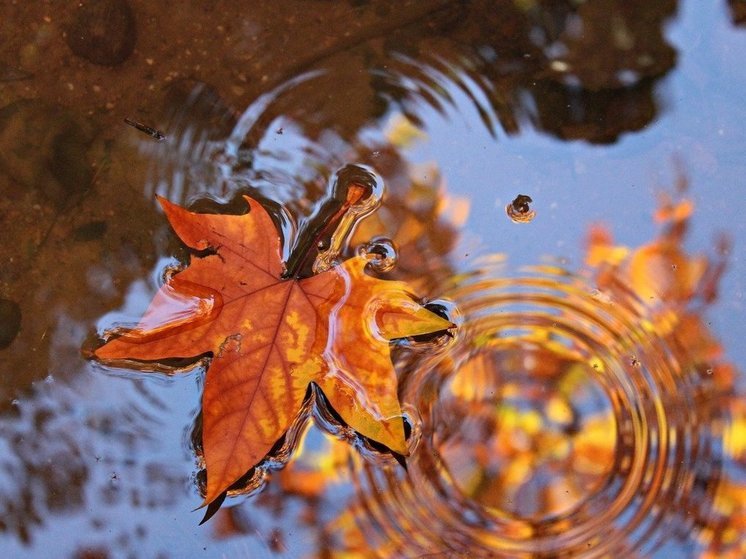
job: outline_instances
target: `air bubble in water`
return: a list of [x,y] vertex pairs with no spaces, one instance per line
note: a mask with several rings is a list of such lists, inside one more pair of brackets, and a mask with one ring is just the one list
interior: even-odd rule
[[359,246],[356,253],[367,260],[370,268],[377,272],[387,272],[393,269],[396,265],[398,260],[398,256],[395,245],[390,239],[383,237],[377,237],[369,242]]

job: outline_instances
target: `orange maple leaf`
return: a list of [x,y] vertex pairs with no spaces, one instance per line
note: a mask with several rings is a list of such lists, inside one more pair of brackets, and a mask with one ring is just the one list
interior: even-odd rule
[[390,358],[389,340],[449,329],[454,325],[414,302],[404,282],[379,280],[364,274],[366,260],[358,256],[319,274],[303,279],[282,279],[281,240],[268,213],[257,201],[245,196],[251,211],[243,215],[194,214],[164,199],[158,198],[172,227],[186,245],[203,253],[192,255],[189,267],[170,277],[158,291],[137,327],[107,342],[93,353],[103,363],[120,360],[155,361],[171,358],[192,358],[212,353],[202,400],[204,457],[207,474],[206,504],[210,503],[263,458],[296,418],[310,383],[316,383],[340,417],[357,432],[401,454],[407,454],[395,373]]

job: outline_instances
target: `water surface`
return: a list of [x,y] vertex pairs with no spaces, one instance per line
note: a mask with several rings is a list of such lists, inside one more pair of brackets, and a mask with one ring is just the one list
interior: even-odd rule
[[[660,1],[300,2],[279,10],[272,5],[163,8],[136,0],[106,0],[99,9],[4,3],[0,10],[0,214],[5,235],[0,251],[1,485],[0,549],[13,556],[130,557],[465,556],[557,556],[726,557],[746,554],[742,525],[746,512],[744,292],[746,231],[744,107],[746,35],[742,2]],[[262,491],[228,500],[220,513],[200,528],[198,467],[192,433],[198,420],[203,369],[171,376],[100,367],[80,354],[107,328],[136,322],[167,272],[188,256],[160,214],[154,193],[201,211],[240,212],[245,192],[266,202],[285,228],[313,213],[336,169],[351,163],[370,165],[387,184],[381,209],[360,224],[347,252],[379,235],[394,240],[399,263],[383,277],[408,279],[422,297],[454,301],[463,322],[456,340],[441,353],[398,351],[402,402],[415,426],[410,470],[340,441],[338,428],[323,412],[304,431],[289,466],[271,474]],[[531,196],[534,219],[514,224],[504,210],[519,194]],[[132,118],[164,133],[162,142],[123,123]]]

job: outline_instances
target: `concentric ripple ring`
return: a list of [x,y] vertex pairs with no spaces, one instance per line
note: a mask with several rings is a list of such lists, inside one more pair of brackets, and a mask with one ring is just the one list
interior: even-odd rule
[[403,365],[401,400],[415,424],[407,472],[365,464],[355,472],[359,500],[367,516],[363,534],[381,556],[418,557],[426,555],[484,557],[645,557],[672,541],[685,541],[709,513],[722,462],[722,441],[713,434],[720,413],[701,371],[687,363],[667,332],[667,317],[620,284],[599,292],[591,279],[549,266],[535,267],[507,276],[498,257],[475,273],[458,277],[444,296],[455,303],[463,317],[458,335],[448,351],[429,355],[416,352]]

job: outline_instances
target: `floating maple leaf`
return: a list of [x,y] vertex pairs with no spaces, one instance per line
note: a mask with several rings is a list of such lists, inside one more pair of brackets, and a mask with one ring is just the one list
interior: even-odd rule
[[120,360],[154,361],[212,354],[203,392],[203,441],[207,480],[205,504],[212,502],[251,468],[260,462],[297,417],[310,382],[317,384],[340,417],[357,432],[401,454],[407,453],[395,373],[390,359],[389,340],[444,330],[453,325],[413,301],[404,282],[379,280],[364,274],[366,260],[358,256],[312,277],[284,279],[279,236],[268,213],[257,201],[245,196],[251,210],[245,215],[194,214],[164,199],[158,198],[172,227],[185,244],[202,253],[193,255],[187,268],[169,278],[156,295],[137,327],[99,347],[93,354],[104,363]]

